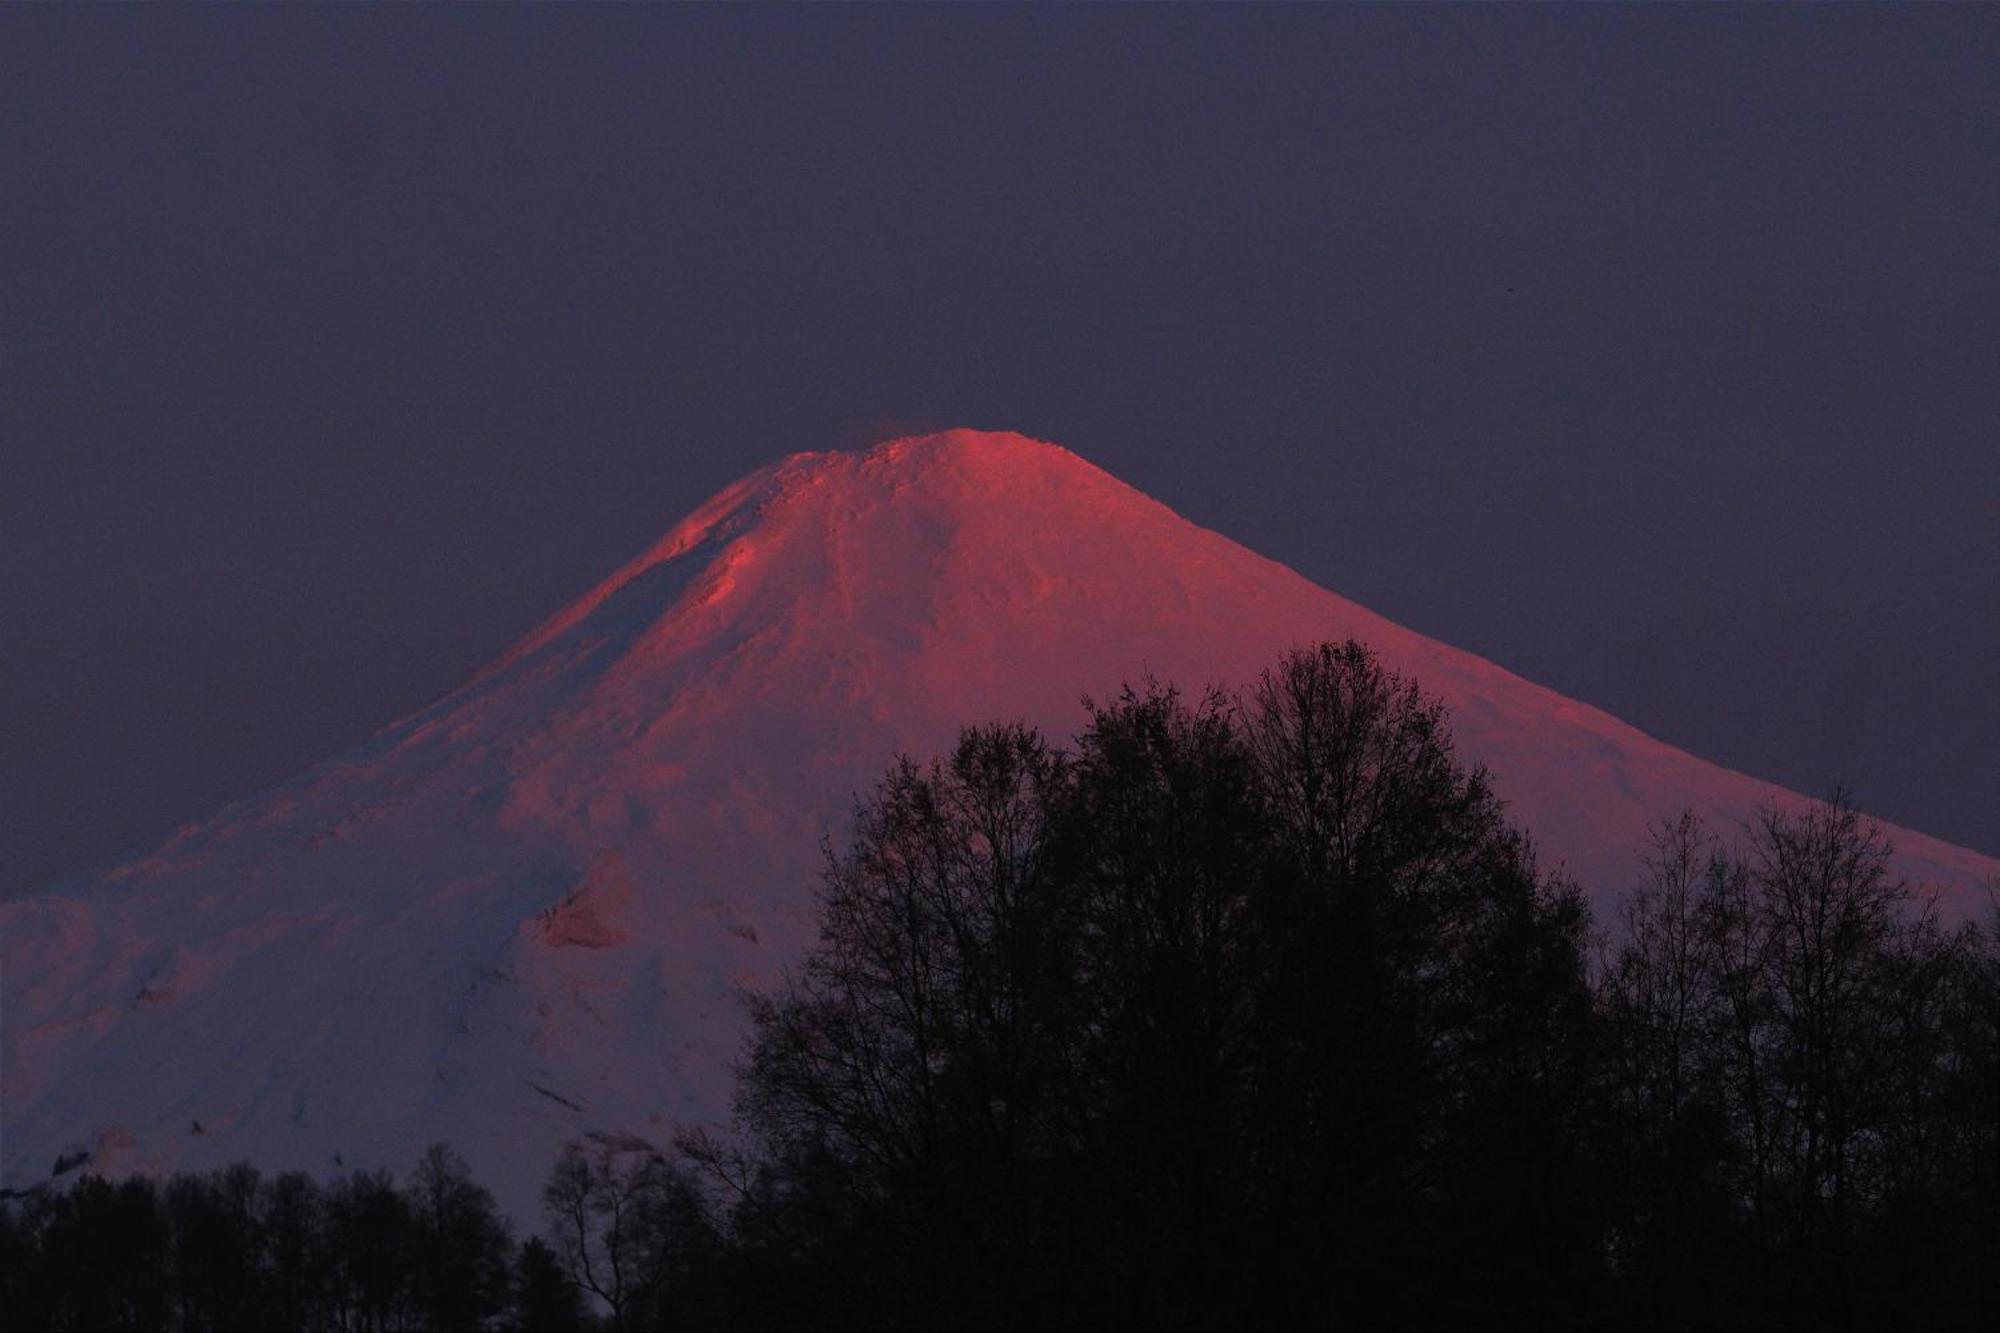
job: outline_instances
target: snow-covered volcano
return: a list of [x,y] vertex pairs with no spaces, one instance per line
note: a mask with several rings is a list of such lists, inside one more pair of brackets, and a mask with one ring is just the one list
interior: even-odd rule
[[[798,454],[740,481],[449,698],[277,790],[239,803],[91,882],[0,906],[4,977],[4,1178],[12,1186],[48,1177],[59,1156],[82,1147],[106,1168],[201,1167],[245,1157],[269,1168],[408,1167],[427,1141],[451,1140],[517,1215],[526,1215],[559,1144],[591,1129],[653,1136],[724,1115],[743,1023],[737,989],[772,981],[810,938],[820,849],[896,751],[938,752],[967,720],[1026,719],[1064,737],[1082,720],[1078,700],[1149,673],[1190,686],[1246,683],[1287,646],[1354,636],[1447,701],[1463,752],[1490,765],[1516,817],[1603,902],[1630,885],[1652,819],[1691,805],[1725,828],[1786,792],[1708,764],[1484,661],[1406,631],[1171,511],[1060,448],[1013,435],[954,431],[851,454]],[[2000,862],[1896,829],[1901,869],[1967,912]]]

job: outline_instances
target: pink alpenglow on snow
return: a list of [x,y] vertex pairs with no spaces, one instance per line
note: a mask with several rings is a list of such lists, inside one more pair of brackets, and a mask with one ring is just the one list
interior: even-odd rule
[[[409,1167],[427,1142],[453,1142],[522,1219],[561,1143],[591,1131],[649,1136],[725,1118],[744,1020],[739,989],[772,983],[811,938],[822,838],[842,838],[853,805],[895,754],[940,752],[965,722],[1021,718],[1063,738],[1083,720],[1079,701],[1149,674],[1190,688],[1245,685],[1287,647],[1355,637],[1448,704],[1461,752],[1490,766],[1514,817],[1605,906],[1635,881],[1651,821],[1691,806],[1723,832],[1791,793],[1704,762],[1487,662],[1405,630],[1169,510],[1060,447],[1009,434],[952,431],[849,454],[799,453],[734,484],[451,696],[280,788],[236,804],[94,880],[0,906],[4,999],[4,1176],[12,1187],[47,1178],[58,1158],[88,1153],[98,1170],[201,1168],[244,1157],[270,1168]],[[1947,917],[1976,910],[2000,863],[1910,831],[1892,830],[1900,874],[1937,890]]]

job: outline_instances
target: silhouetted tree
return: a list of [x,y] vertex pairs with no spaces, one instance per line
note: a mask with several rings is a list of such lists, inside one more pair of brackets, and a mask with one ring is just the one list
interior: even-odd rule
[[30,1194],[19,1211],[19,1246],[32,1254],[36,1271],[18,1284],[25,1307],[7,1316],[17,1327],[74,1330],[153,1330],[168,1326],[173,1308],[168,1234],[155,1184],[138,1176],[116,1183],[85,1173],[65,1191],[43,1190]]
[[1960,1136],[1955,1162],[1965,1192],[1961,1215],[1967,1222],[1958,1232],[1973,1239],[1961,1252],[1963,1281],[1957,1287],[1966,1317],[2000,1323],[2000,880],[1994,881],[1987,892],[1993,907],[1983,929],[1973,933],[1955,1003],[1948,1012],[1950,1085],[1946,1105]]
[[329,1264],[326,1222],[320,1187],[310,1176],[293,1170],[264,1183],[260,1205],[265,1263],[265,1307],[275,1328],[300,1329],[316,1326],[325,1307]]
[[412,1275],[415,1265],[414,1232],[409,1204],[387,1172],[355,1171],[327,1187],[324,1196],[328,1250],[328,1293],[331,1318],[346,1333],[386,1333],[403,1325],[411,1306]]
[[490,1193],[471,1179],[464,1159],[445,1144],[433,1144],[425,1150],[409,1182],[415,1252],[413,1275],[417,1304],[427,1328],[439,1333],[482,1328],[506,1306],[513,1244]]
[[752,1002],[756,1035],[740,1090],[741,1114],[774,1165],[813,1173],[812,1180],[765,1186],[765,1214],[782,1198],[796,1207],[834,1206],[852,1244],[873,1255],[852,1274],[856,1318],[934,1315],[947,1302],[962,1311],[1016,1309],[1064,1257],[1036,1244],[1057,1198],[1051,1149],[1073,1131],[1064,1113],[1077,909],[1050,878],[1049,808],[1066,777],[1063,764],[1031,730],[1002,727],[967,732],[948,765],[897,764],[859,815],[852,849],[830,863],[822,898],[821,942],[781,997]]
[[1980,1307],[1979,1218],[1993,1191],[1980,1179],[1979,1121],[1966,1077],[1980,1065],[1978,980],[1986,936],[1974,927],[1947,932],[1888,873],[1888,843],[1840,796],[1794,811],[1766,809],[1748,831],[1746,850],[1729,854],[1688,815],[1662,830],[1650,880],[1629,904],[1627,932],[1600,988],[1600,1011],[1613,1034],[1624,1121],[1622,1208],[1612,1230],[1628,1312],[1673,1325],[1737,1317],[1767,1322],[1975,1324]]
[[1752,832],[1752,869],[1766,936],[1762,954],[1769,1013],[1772,1146],[1784,1189],[1775,1201],[1791,1252],[1804,1266],[1801,1282],[1837,1291],[1848,1283],[1855,1195],[1865,1187],[1865,1154],[1885,1118],[1897,995],[1889,959],[1907,889],[1889,878],[1887,841],[1839,797],[1794,816],[1767,810]]
[[[1270,1099],[1261,1117],[1263,1176],[1275,1200],[1267,1288],[1292,1300],[1284,1318],[1478,1320],[1501,1311],[1550,1315],[1586,1281],[1593,1261],[1588,1208],[1570,1194],[1586,1176],[1593,1107],[1591,1010],[1581,952],[1588,917],[1574,888],[1541,876],[1526,840],[1507,827],[1484,772],[1457,762],[1442,706],[1352,642],[1291,653],[1262,678],[1249,707],[1246,730],[1275,825],[1273,882],[1258,908],[1272,951],[1259,1013]],[[1454,1255],[1447,1271],[1434,1264],[1437,1252]]]
[[1079,1174],[1089,1187],[1081,1202],[1100,1269],[1126,1316],[1144,1323],[1213,1323],[1239,1312],[1249,1279],[1250,1238],[1263,1205],[1254,1176],[1252,1136],[1265,1083],[1257,1062],[1259,978],[1273,959],[1256,934],[1255,904],[1264,885],[1270,831],[1252,757],[1227,699],[1211,693],[1190,705],[1174,688],[1150,684],[1091,711],[1063,797],[1061,863],[1068,895],[1082,910],[1075,987],[1082,1005],[1073,1039],[1084,1099]]
[[671,1321],[677,1300],[693,1271],[708,1259],[716,1244],[703,1197],[686,1166],[669,1160],[651,1145],[636,1138],[600,1136],[566,1146],[542,1192],[547,1233],[573,1285],[601,1299],[609,1310],[612,1328],[650,1328]]
[[178,1295],[180,1328],[188,1330],[244,1329],[269,1320],[261,1305],[261,1259],[265,1235],[258,1216],[259,1173],[249,1164],[238,1164],[213,1173],[177,1175],[168,1182],[163,1197],[173,1273],[172,1288]]
[[577,1287],[569,1278],[557,1253],[540,1237],[531,1237],[521,1245],[515,1261],[512,1284],[513,1304],[509,1325],[519,1333],[572,1333],[583,1326],[584,1317]]
[[1744,1161],[1730,1124],[1732,1013],[1725,984],[1732,913],[1741,896],[1741,872],[1695,814],[1685,813],[1656,827],[1645,881],[1625,904],[1623,936],[1599,986],[1599,1007],[1609,1033],[1609,1075],[1618,1098],[1614,1135],[1620,1145],[1616,1216],[1609,1239],[1626,1292],[1628,1318],[1677,1313],[1694,1322],[1715,1323],[1740,1312],[1748,1235],[1744,1228]]

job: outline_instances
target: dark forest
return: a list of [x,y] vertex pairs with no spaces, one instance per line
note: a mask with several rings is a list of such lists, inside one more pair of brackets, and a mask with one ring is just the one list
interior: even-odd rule
[[68,1172],[0,1208],[0,1316],[8,1329],[391,1330],[892,1326],[1993,1327],[2000,1323],[2000,918],[1953,926],[1890,871],[1885,837],[1841,795],[1724,830],[1664,811],[1617,920],[1593,922],[1580,888],[1544,866],[1478,770],[1457,758],[1442,706],[1352,642],[1289,654],[1241,699],[1148,683],[1097,703],[1067,749],[1018,724],[968,728],[949,757],[893,764],[825,863],[819,943],[776,991],[752,996],[732,1129],[655,1143],[610,1133],[581,1138],[550,1166],[542,1217],[508,1223],[450,1146],[433,1146],[408,1174],[264,1175],[250,1164],[159,1181]]

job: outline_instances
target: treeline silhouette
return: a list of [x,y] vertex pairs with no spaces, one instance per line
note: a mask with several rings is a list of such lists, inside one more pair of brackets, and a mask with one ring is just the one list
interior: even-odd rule
[[403,1188],[385,1172],[352,1172],[323,1185],[299,1171],[268,1178],[244,1163],[203,1174],[176,1174],[162,1184],[138,1175],[114,1182],[85,1173],[65,1190],[37,1189],[0,1211],[0,1316],[7,1328],[26,1330],[339,1330],[343,1333],[384,1333],[388,1330],[575,1329],[584,1326],[583,1300],[554,1249],[537,1238],[517,1247],[489,1192],[469,1178],[464,1161],[448,1147],[435,1145],[425,1151]]
[[1124,1326],[1995,1327],[2000,1315],[2000,922],[1947,929],[1891,875],[1885,840],[1839,796],[1801,811],[1766,810],[1732,844],[1687,814],[1661,825],[1622,921],[1596,934],[1577,887],[1541,867],[1479,770],[1458,762],[1442,707],[1353,643],[1289,654],[1240,702],[1150,684],[1098,705],[1067,752],[1020,725],[969,729],[947,760],[897,763],[859,809],[853,841],[829,852],[819,942],[778,992],[755,998],[731,1135],[688,1134],[665,1146],[599,1133],[567,1148],[547,1180],[541,1236],[518,1245],[450,1149],[429,1149],[404,1188],[384,1175],[261,1180],[253,1169],[38,1190],[0,1214],[0,1304],[11,1327],[392,1329],[1108,1325]]

